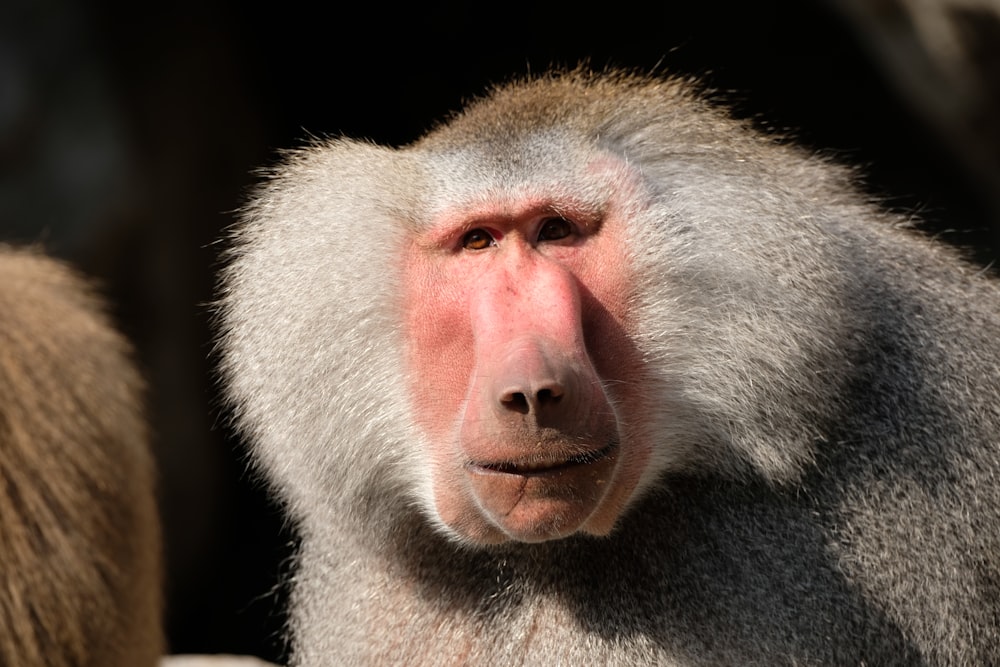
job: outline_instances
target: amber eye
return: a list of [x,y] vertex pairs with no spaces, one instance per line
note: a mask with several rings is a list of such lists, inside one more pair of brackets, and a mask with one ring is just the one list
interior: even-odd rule
[[572,223],[562,217],[547,218],[543,221],[538,234],[538,241],[550,241],[562,239],[570,236],[573,230]]
[[488,248],[495,244],[492,236],[486,231],[480,228],[476,228],[466,233],[462,239],[463,248],[471,250],[480,250]]

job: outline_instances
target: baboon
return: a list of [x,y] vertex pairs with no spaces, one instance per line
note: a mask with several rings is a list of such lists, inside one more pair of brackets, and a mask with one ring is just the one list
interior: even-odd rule
[[142,383],[132,364],[130,346],[110,325],[102,303],[90,286],[68,269],[36,252],[0,246],[0,665],[36,667],[137,667],[156,664],[163,647],[161,618],[160,539],[156,510],[153,465],[142,409]]
[[501,86],[411,145],[395,149],[343,138],[321,141],[290,154],[246,206],[219,289],[221,373],[237,425],[300,533],[290,624],[293,664],[782,665],[994,664],[1000,659],[1000,293],[997,281],[914,229],[910,219],[881,210],[856,188],[854,173],[734,119],[682,80],[576,70]]

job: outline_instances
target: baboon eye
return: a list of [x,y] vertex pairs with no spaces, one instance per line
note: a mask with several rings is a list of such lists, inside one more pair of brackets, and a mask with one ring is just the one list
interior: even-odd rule
[[538,241],[550,241],[562,239],[571,235],[573,228],[572,223],[561,217],[552,217],[544,220],[539,230],[538,237]]
[[463,248],[471,250],[483,250],[496,244],[493,238],[485,229],[477,228],[466,233],[463,238],[462,242]]

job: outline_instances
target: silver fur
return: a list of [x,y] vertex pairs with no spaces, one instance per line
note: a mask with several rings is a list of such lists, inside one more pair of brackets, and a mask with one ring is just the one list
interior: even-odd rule
[[[294,665],[400,664],[561,665],[983,665],[1000,663],[1000,294],[997,282],[864,200],[845,170],[754,132],[697,98],[684,82],[576,72],[501,88],[410,147],[394,150],[348,140],[322,142],[290,155],[246,209],[222,283],[220,318],[223,380],[252,452],[301,531],[291,624]],[[433,514],[422,435],[412,424],[401,355],[399,260],[408,237],[441,210],[505,192],[568,186],[597,207],[619,183],[598,183],[580,165],[601,153],[625,161],[642,177],[628,229],[630,254],[641,278],[635,305],[640,332],[633,341],[647,362],[642,384],[660,410],[640,417],[659,447],[631,506],[610,536],[478,549],[453,540]]]

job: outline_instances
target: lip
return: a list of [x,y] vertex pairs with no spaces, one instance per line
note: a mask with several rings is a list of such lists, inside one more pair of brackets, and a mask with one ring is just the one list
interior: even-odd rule
[[471,462],[467,464],[467,468],[477,473],[531,477],[562,473],[580,467],[590,466],[603,461],[613,456],[617,448],[617,443],[613,442],[601,449],[582,453],[565,458],[542,457],[538,456],[521,460],[514,460],[483,463]]
[[620,455],[621,445],[616,439],[603,448],[586,450],[578,446],[554,445],[545,453],[506,452],[499,460],[466,464],[466,470],[470,499],[484,520],[499,530],[509,539],[530,543],[562,538],[580,530],[597,509],[612,486]]

